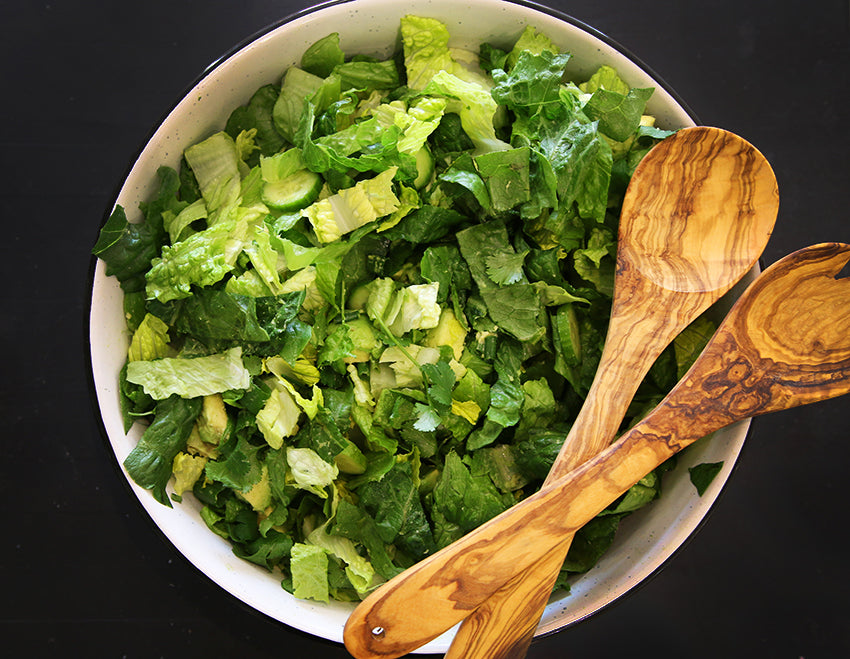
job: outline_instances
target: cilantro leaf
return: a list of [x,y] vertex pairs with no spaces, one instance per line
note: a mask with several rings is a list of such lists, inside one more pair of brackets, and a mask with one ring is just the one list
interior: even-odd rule
[[524,276],[523,269],[524,261],[530,250],[526,250],[522,252],[494,254],[485,257],[486,269],[487,274],[496,283],[501,285],[514,284],[520,282]]

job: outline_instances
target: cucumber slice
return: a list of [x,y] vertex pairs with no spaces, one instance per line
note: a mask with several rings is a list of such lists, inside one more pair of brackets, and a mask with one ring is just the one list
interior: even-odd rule
[[323,182],[321,176],[307,169],[301,169],[280,180],[265,183],[262,193],[262,201],[271,208],[280,211],[292,211],[299,210],[308,206],[316,200],[322,188]]
[[414,188],[421,189],[430,182],[434,172],[434,159],[429,149],[425,145],[416,153],[415,157],[417,168],[417,175],[414,181]]

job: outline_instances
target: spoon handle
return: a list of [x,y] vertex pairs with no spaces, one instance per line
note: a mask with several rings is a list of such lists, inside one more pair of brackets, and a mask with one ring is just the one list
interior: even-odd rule
[[[621,257],[618,261],[618,284],[612,308],[610,324],[597,372],[584,403],[565,440],[544,484],[551,484],[603,450],[615,436],[637,389],[654,362],[671,341],[713,301],[715,297],[687,295],[659,288],[630,269]],[[462,622],[452,641],[445,659],[521,659],[533,638],[572,542],[573,534],[568,534],[550,553],[523,573],[517,575]],[[641,304],[641,300],[654,300],[653,305]]]
[[358,659],[399,657],[427,643],[465,617],[513,577],[527,569],[663,461],[701,437],[738,420],[850,393],[850,279],[837,277],[850,256],[850,245],[829,244],[798,251],[767,269],[742,296],[691,369],[660,405],[601,454],[385,584],[362,602],[349,617],[344,636],[347,649]]

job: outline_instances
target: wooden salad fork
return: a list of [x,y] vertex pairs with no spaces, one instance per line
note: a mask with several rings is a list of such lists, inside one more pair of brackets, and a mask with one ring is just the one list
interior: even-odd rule
[[850,392],[850,278],[840,276],[850,261],[850,244],[827,243],[800,250],[782,259],[763,272],[740,297],[692,367],[658,406],[608,448],[558,480],[381,586],[357,607],[346,624],[344,637],[347,649],[358,659],[399,657],[417,648],[453,626],[489,598],[514,576],[523,573],[665,460],[705,435],[747,418],[832,398]]

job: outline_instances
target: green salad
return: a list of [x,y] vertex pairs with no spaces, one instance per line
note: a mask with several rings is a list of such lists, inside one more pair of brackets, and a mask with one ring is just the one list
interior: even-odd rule
[[[597,367],[610,312],[620,203],[634,167],[651,147],[667,136],[644,111],[653,89],[631,88],[606,65],[585,80],[572,80],[564,73],[571,57],[530,26],[508,49],[485,43],[476,53],[450,48],[448,27],[432,18],[408,16],[400,20],[401,51],[387,60],[344,53],[336,32],[318,41],[276,83],[263,86],[230,114],[222,130],[185,149],[179,169],[160,167],[157,195],[143,203],[132,222],[119,204],[102,228],[94,253],[121,283],[131,343],[119,383],[126,429],[139,420],[146,429],[123,465],[133,480],[168,507],[191,491],[210,530],[231,542],[236,555],[273,571],[296,598],[358,600],[381,583],[533,493],[542,483],[585,397]],[[577,534],[559,580],[591,568],[610,544],[621,518],[660,495],[660,470],[650,474]],[[701,319],[664,352],[642,384],[625,422],[632,422],[669,392],[713,330]]]

